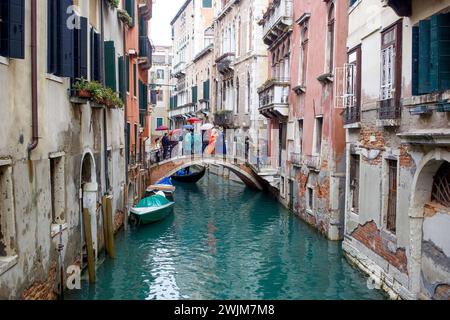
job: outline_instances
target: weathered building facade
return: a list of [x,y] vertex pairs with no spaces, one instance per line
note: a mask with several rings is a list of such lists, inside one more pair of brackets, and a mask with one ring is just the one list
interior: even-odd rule
[[[215,15],[214,22],[215,35],[214,40],[215,79],[213,87],[216,104],[215,124],[225,128],[227,137],[228,154],[244,159],[252,153],[248,148],[254,145],[255,155],[259,127],[264,127],[264,118],[258,113],[258,94],[256,88],[265,81],[267,74],[267,54],[265,46],[262,40],[262,27],[257,23],[261,18],[261,14],[267,5],[267,0],[245,0],[241,1],[229,0],[223,0],[214,2]],[[247,148],[245,145],[245,140],[249,141]]]
[[131,19],[125,30],[125,55],[124,60],[119,62],[121,70],[123,64],[125,71],[121,78],[125,79],[121,86],[124,86],[124,94],[126,98],[126,143],[127,148],[126,152],[128,169],[128,184],[127,189],[128,203],[131,204],[140,198],[144,193],[148,176],[148,161],[149,155],[146,151],[145,147],[150,139],[151,133],[150,129],[151,123],[149,105],[149,76],[148,71],[152,65],[152,52],[153,48],[148,36],[149,32],[149,21],[152,15],[152,0],[123,0],[123,4]]
[[331,240],[342,240],[344,217],[345,139],[341,111],[335,108],[334,81],[336,69],[343,67],[346,60],[346,38],[348,7],[348,1],[304,1],[274,0],[267,8],[261,21],[264,31],[264,41],[269,51],[269,76],[263,86],[259,87],[260,112],[269,119],[267,134],[267,165],[273,169],[274,184],[281,202],[288,206],[304,220],[314,226]]
[[343,247],[348,258],[372,277],[374,281],[392,296],[408,299],[448,299],[450,282],[450,220],[449,175],[450,169],[448,106],[450,84],[448,54],[448,32],[450,25],[450,1],[387,1],[368,0],[364,1],[352,1],[349,12],[348,59],[342,75],[344,84],[340,92],[347,134],[347,148],[345,236]]
[[[117,18],[117,10],[106,1],[47,1],[38,5],[38,1],[8,0],[1,3],[0,18],[1,30],[11,30],[0,42],[0,79],[2,83],[0,105],[3,135],[0,146],[0,298],[53,299],[59,282],[58,245],[63,244],[62,261],[66,267],[73,264],[85,267],[87,246],[85,226],[90,226],[92,238],[91,247],[96,259],[105,244],[104,227],[101,205],[103,196],[111,199],[112,210],[110,219],[116,222],[115,229],[122,222],[125,203],[126,170],[124,126],[124,109],[83,98],[73,86],[77,79],[94,80],[110,87],[119,80],[118,59],[123,56],[124,44],[122,35],[123,25]],[[83,209],[88,211],[88,220],[83,219]]]
[[211,25],[213,17],[212,0],[205,0],[199,1],[187,0],[180,9],[174,18],[171,23],[173,43],[173,64],[172,75],[176,80],[176,86],[171,96],[171,106],[169,114],[171,121],[171,126],[173,129],[178,128],[185,124],[188,118],[197,116],[198,111],[205,107],[204,103],[199,101],[198,89],[199,77],[198,70],[203,68],[195,63],[203,63],[204,59],[204,53],[208,55],[212,41],[214,36],[211,31]]
[[169,115],[171,87],[172,79],[171,79],[172,55],[172,46],[161,46],[155,45],[152,57],[152,67],[150,70],[150,76],[149,80],[150,90],[151,124],[150,125],[152,138],[163,135],[163,131],[156,131],[157,128],[163,125],[169,126]]

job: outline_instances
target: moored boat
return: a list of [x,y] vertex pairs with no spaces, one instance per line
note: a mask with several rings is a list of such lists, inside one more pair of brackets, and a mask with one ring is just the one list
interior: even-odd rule
[[158,192],[157,194],[152,196],[143,198],[138,204],[130,209],[131,214],[136,220],[138,224],[147,224],[155,222],[162,220],[169,215],[172,211],[175,203],[167,199],[162,192]]
[[180,170],[174,175],[171,177],[176,181],[186,183],[195,183],[199,181],[199,180],[203,178],[206,172],[206,167],[201,167],[203,168],[199,171],[193,171],[195,172],[190,171],[190,168],[188,168]]
[[154,185],[150,185],[146,190],[145,196],[152,196],[158,193],[159,192],[163,192],[166,198],[172,201],[174,200],[174,193],[176,189],[173,185],[170,177],[166,178],[165,178]]

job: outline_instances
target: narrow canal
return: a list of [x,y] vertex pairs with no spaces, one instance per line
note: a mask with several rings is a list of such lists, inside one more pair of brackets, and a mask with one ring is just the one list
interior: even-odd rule
[[175,213],[162,222],[129,230],[120,234],[116,240],[116,260],[107,259],[97,270],[97,284],[89,285],[83,280],[82,290],[70,293],[69,299],[364,299],[384,299],[379,291],[368,289],[365,276],[351,267],[343,257],[340,244],[328,241],[298,219],[294,217],[277,202],[266,194],[252,191],[237,183],[225,180],[214,175],[207,175],[196,185],[177,185]]

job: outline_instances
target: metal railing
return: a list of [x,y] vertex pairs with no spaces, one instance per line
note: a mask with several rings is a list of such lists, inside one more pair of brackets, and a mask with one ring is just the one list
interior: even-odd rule
[[345,109],[344,114],[344,123],[347,124],[355,123],[360,121],[360,109],[356,106],[352,106],[354,107],[349,107]]
[[379,109],[378,111],[379,119],[382,120],[399,119],[401,116],[401,111],[400,104],[394,99],[386,99],[388,100],[383,100],[379,101]]

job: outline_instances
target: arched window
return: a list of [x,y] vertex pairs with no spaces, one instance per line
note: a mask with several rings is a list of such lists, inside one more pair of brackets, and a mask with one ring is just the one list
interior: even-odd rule
[[335,31],[334,33],[335,27],[335,12],[334,3],[331,3],[330,6],[328,13],[328,21],[327,52],[327,70],[328,74],[333,72],[334,64],[334,43]]
[[439,169],[434,177],[433,183],[432,194],[432,200],[437,202],[447,207],[450,207],[450,162],[444,162]]

